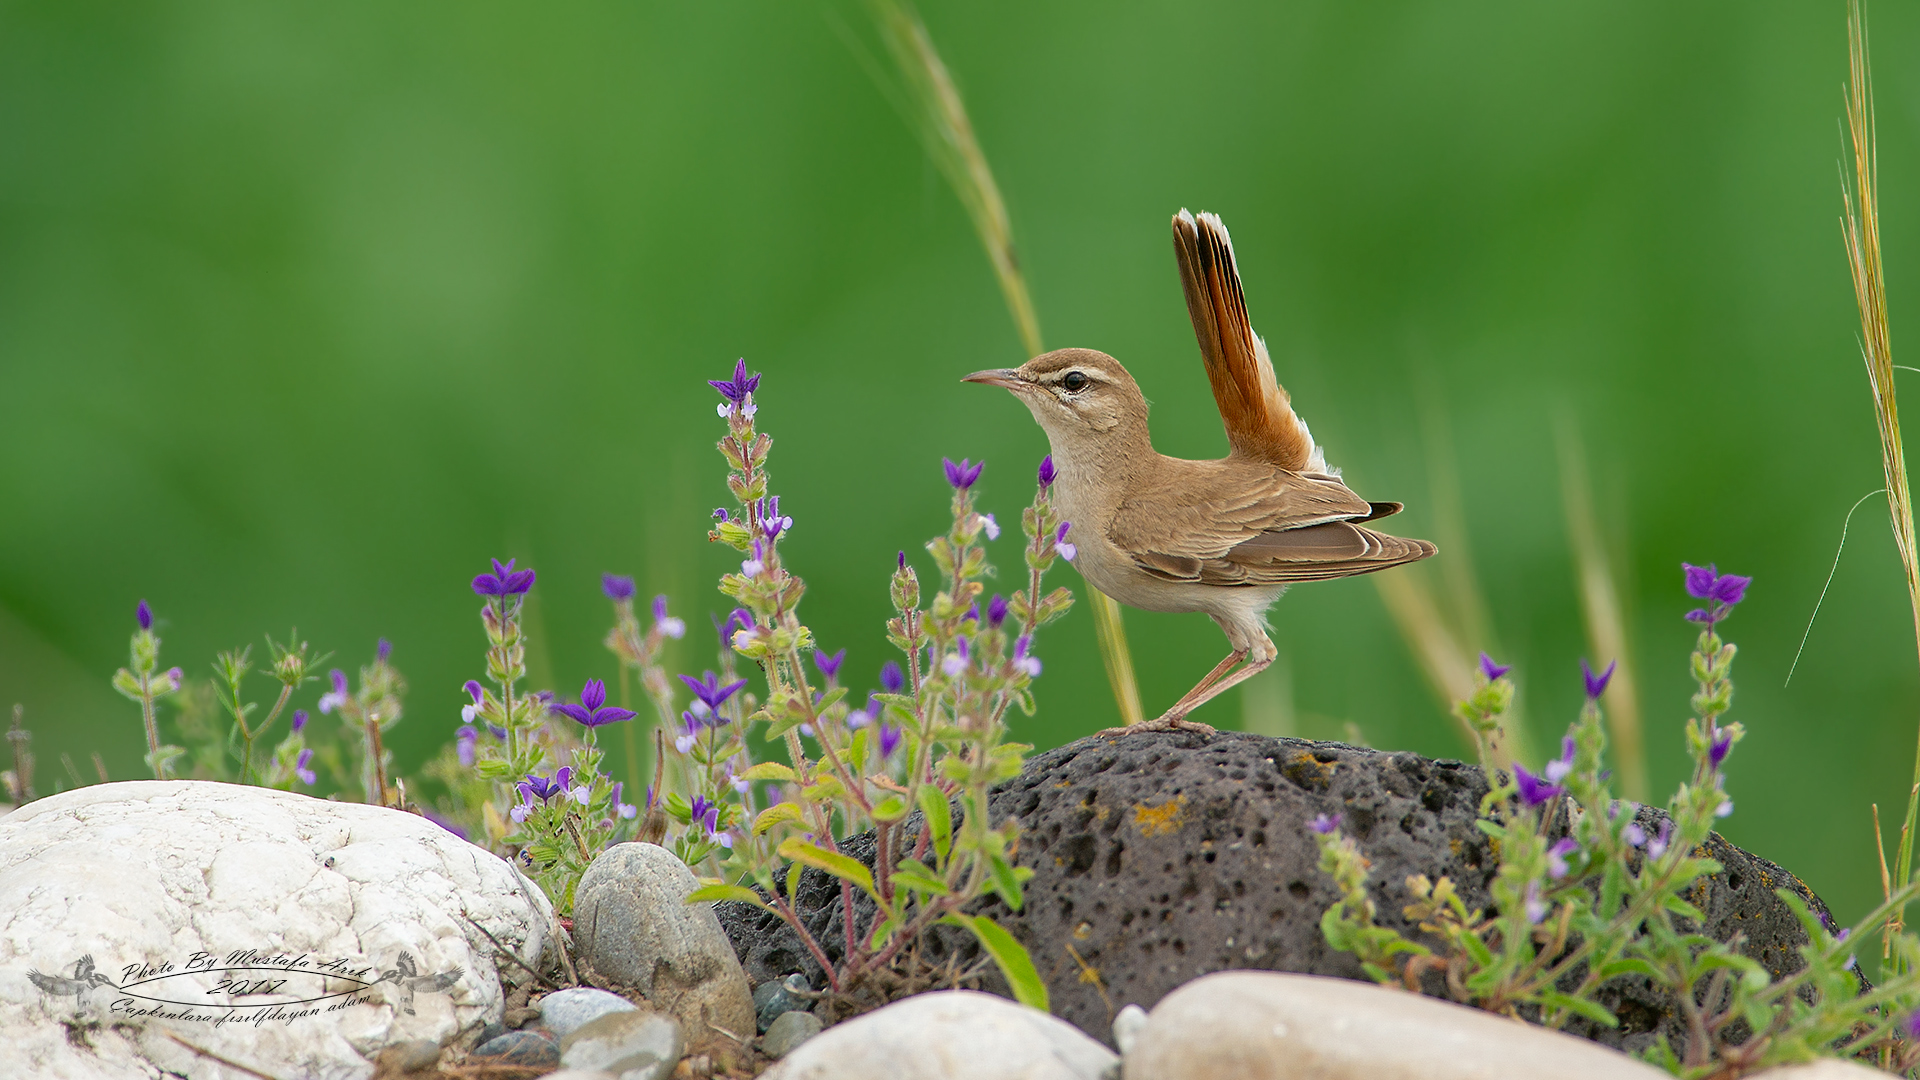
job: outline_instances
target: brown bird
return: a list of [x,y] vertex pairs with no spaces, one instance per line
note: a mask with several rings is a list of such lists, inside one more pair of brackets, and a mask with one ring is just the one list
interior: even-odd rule
[[1113,357],[1090,349],[1064,349],[1037,356],[1019,368],[978,371],[964,380],[1004,387],[1025,403],[1048,436],[1057,476],[1054,500],[1071,527],[1066,540],[1077,549],[1072,561],[1089,584],[1121,603],[1152,611],[1207,613],[1224,632],[1233,651],[1160,717],[1122,730],[1213,729],[1184,719],[1193,709],[1271,665],[1277,651],[1266,632],[1265,612],[1289,584],[1369,573],[1432,556],[1438,549],[1427,541],[1390,536],[1363,525],[1403,509],[1400,503],[1367,502],[1345,486],[1276,381],[1265,344],[1251,329],[1230,240],[1218,217],[1203,213],[1197,220],[1184,209],[1172,221],[1185,298],[1232,451],[1224,459],[1199,461],[1167,457],[1152,449],[1147,422],[1148,406],[1131,374]]

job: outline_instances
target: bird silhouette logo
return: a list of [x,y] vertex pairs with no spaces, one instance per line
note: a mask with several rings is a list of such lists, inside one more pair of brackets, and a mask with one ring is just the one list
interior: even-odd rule
[[74,996],[78,1005],[85,1006],[87,992],[97,986],[104,985],[117,988],[115,984],[104,975],[96,972],[94,958],[89,954],[81,957],[74,965],[72,978],[56,975],[47,975],[35,970],[28,971],[29,980],[47,994],[54,996]]
[[409,1015],[415,1015],[413,1001],[416,991],[443,992],[453,986],[463,976],[463,968],[456,966],[444,972],[421,976],[410,953],[402,951],[396,961],[396,967],[383,972],[375,982],[392,982],[398,987],[400,992],[397,1004],[402,1011]]

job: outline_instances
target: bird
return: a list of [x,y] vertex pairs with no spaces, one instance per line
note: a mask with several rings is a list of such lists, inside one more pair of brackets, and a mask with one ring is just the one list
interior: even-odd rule
[[1107,732],[1214,730],[1186,718],[1194,709],[1269,666],[1278,653],[1267,631],[1266,611],[1290,584],[1375,572],[1433,556],[1434,543],[1382,533],[1368,525],[1403,509],[1398,502],[1368,502],[1347,487],[1277,381],[1265,343],[1252,329],[1228,231],[1217,215],[1182,211],[1173,218],[1174,245],[1186,302],[1231,451],[1221,460],[1187,460],[1159,454],[1150,443],[1147,400],[1126,368],[1111,355],[1080,347],[1046,352],[1015,368],[975,371],[962,381],[1004,387],[1026,405],[1048,438],[1055,475],[1053,499],[1065,522],[1074,565],[1088,584],[1122,604],[1158,612],[1205,612],[1226,635],[1231,651],[1226,658],[1159,717]]
[[49,976],[32,969],[28,973],[29,980],[44,992],[56,996],[75,995],[77,1005],[86,1005],[86,992],[99,985],[116,986],[104,975],[96,972],[94,959],[89,954],[82,957],[74,966],[74,976],[70,979],[59,975]]
[[396,968],[384,972],[375,982],[393,981],[400,990],[398,1005],[407,1015],[414,1015],[413,998],[416,990],[435,992],[443,991],[454,985],[462,977],[463,969],[458,966],[436,975],[420,976],[410,953],[402,951],[396,961]]

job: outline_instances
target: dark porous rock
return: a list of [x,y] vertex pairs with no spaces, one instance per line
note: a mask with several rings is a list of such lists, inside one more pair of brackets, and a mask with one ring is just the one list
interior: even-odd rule
[[[1259,969],[1365,979],[1356,959],[1327,946],[1318,922],[1338,897],[1306,825],[1317,814],[1336,814],[1372,864],[1370,883],[1381,923],[1421,940],[1425,936],[1402,917],[1409,875],[1452,878],[1469,908],[1487,907],[1496,861],[1474,822],[1487,785],[1477,765],[1326,743],[1235,733],[1148,733],[1122,737],[1093,736],[1033,757],[1019,776],[996,789],[989,804],[996,821],[1011,813],[1022,822],[1018,864],[1034,870],[1022,912],[1011,912],[995,897],[979,905],[1026,946],[1049,989],[1053,1013],[1110,1045],[1114,1011],[1131,1002],[1150,1008],[1172,990],[1208,972]],[[1704,851],[1725,867],[1687,898],[1708,915],[1704,932],[1723,941],[1742,934],[1742,950],[1777,976],[1798,969],[1805,932],[1773,889],[1791,889],[1832,927],[1823,903],[1792,874],[1714,835]],[[1633,1052],[1663,1033],[1679,1048],[1686,1034],[1674,1002],[1641,978],[1609,982],[1596,997],[1622,1020],[1617,1030],[1577,1021],[1566,1030]],[[760,981],[798,970],[821,986],[820,967],[777,918],[746,905],[719,905],[722,923],[750,976]],[[809,869],[800,884],[797,908],[831,959],[838,960],[841,892],[833,879]],[[842,850],[871,864],[871,837],[855,837]],[[973,950],[969,940],[943,933],[936,949]],[[1643,808],[1641,824],[1656,833],[1662,814]],[[870,902],[855,909],[862,926],[871,917]]]
[[537,1028],[506,1032],[477,1046],[468,1060],[469,1064],[492,1065],[509,1065],[536,1068],[553,1068],[559,1066],[561,1054],[559,1042]]

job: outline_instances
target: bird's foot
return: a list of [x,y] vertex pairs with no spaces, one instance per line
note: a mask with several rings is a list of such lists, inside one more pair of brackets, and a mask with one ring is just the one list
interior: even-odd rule
[[1210,725],[1188,720],[1181,716],[1164,714],[1154,719],[1121,727],[1105,729],[1098,734],[1105,736],[1123,736],[1146,732],[1169,732],[1184,731],[1211,735],[1216,733],[1216,729]]

